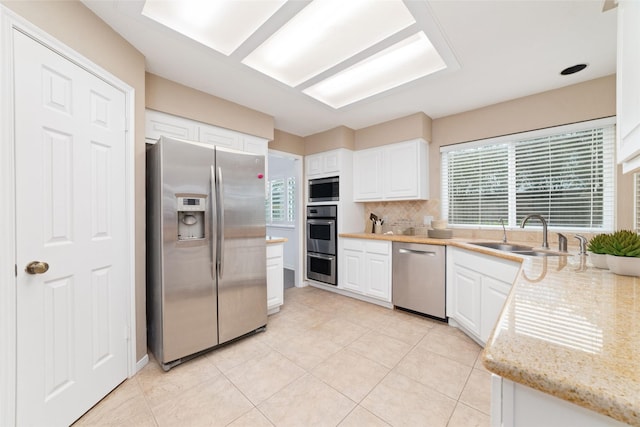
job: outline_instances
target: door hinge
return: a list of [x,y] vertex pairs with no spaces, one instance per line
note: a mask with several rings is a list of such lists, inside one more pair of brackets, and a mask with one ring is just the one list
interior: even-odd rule
[[129,341],[130,339],[130,330],[129,326],[125,325],[124,330],[124,337],[126,341]]
[[17,273],[17,264],[14,264],[15,270],[15,276],[16,278],[18,274]]

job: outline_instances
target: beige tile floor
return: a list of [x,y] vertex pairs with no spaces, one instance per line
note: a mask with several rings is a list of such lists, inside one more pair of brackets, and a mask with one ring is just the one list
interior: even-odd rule
[[458,427],[489,426],[490,375],[479,362],[480,347],[459,331],[444,324],[400,311],[387,309],[311,287],[286,289],[285,302],[280,313],[270,316],[266,332],[249,337],[178,366],[165,374],[153,360],[135,376],[123,383],[79,420],[76,426],[359,426],[393,426]]

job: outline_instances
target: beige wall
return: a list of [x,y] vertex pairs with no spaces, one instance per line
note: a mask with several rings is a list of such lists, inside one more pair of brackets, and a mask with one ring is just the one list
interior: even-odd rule
[[322,132],[308,136],[304,138],[305,144],[305,155],[309,155],[340,148],[344,148],[352,150],[355,150],[355,131],[344,126],[340,126],[335,128]]
[[297,155],[304,156],[305,152],[305,143],[304,138],[299,136],[275,129],[273,141],[270,141],[268,148],[274,150],[291,153]]
[[137,360],[141,359],[146,353],[145,248],[145,152],[144,129],[145,75],[144,57],[134,48],[87,8],[78,1],[1,1],[4,5],[133,87],[135,91],[135,258],[136,274],[135,278],[136,300],[136,331],[137,339],[136,346]]
[[421,112],[415,114],[356,130],[355,135],[355,149],[358,150],[420,138],[430,142],[432,138],[432,119]]
[[166,79],[147,72],[146,77],[146,107],[155,110],[202,122],[271,140],[274,138],[274,118],[268,115]]

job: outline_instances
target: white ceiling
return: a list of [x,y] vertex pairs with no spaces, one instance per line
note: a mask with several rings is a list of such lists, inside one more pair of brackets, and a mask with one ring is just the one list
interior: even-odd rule
[[[145,55],[147,71],[273,116],[276,128],[300,136],[305,136],[343,125],[354,130],[418,112],[437,118],[616,73],[616,8],[602,13],[603,1],[599,0],[428,0],[404,0],[420,25],[429,35],[428,23],[436,21],[444,37],[440,42],[448,44],[460,68],[435,74],[343,108],[335,110],[304,94],[243,65],[240,61],[283,23],[309,2],[300,0],[291,0],[235,52],[227,57],[177,33],[141,15],[143,0],[81,0],[84,4]],[[580,62],[590,65],[586,70],[570,76],[560,76],[560,70]]]

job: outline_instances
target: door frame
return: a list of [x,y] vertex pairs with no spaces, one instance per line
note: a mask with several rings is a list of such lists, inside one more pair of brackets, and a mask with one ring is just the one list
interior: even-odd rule
[[295,161],[296,195],[296,234],[298,249],[298,256],[294,281],[295,287],[302,287],[306,286],[304,279],[305,275],[304,264],[304,260],[306,256],[304,249],[305,245],[304,238],[305,223],[306,217],[304,210],[304,193],[303,170],[304,158],[303,156],[279,150],[269,149],[267,155],[271,154],[277,156],[285,157]]
[[17,274],[16,255],[15,178],[14,117],[13,58],[12,35],[14,30],[20,31],[121,91],[125,94],[125,157],[125,183],[126,187],[125,204],[127,230],[126,235],[128,249],[126,270],[129,283],[127,320],[128,331],[123,331],[128,336],[127,369],[128,378],[136,373],[135,280],[135,265],[134,154],[135,142],[134,121],[135,113],[134,108],[135,92],[134,88],[26,20],[0,4],[0,91],[3,95],[0,104],[0,237],[0,310],[0,357],[0,425],[15,425],[16,417],[17,362],[16,358],[17,344]]

